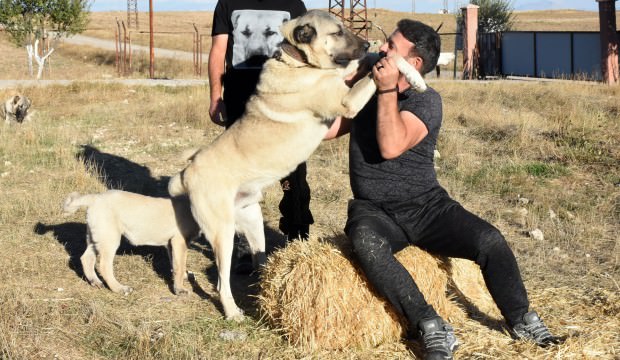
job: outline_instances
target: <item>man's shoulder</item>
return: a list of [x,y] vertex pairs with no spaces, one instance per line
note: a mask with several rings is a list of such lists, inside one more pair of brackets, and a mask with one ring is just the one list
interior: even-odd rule
[[399,99],[401,103],[417,103],[421,102],[428,103],[441,103],[442,99],[440,94],[433,88],[429,86],[425,91],[421,92],[416,91],[410,88],[403,93],[400,99]]

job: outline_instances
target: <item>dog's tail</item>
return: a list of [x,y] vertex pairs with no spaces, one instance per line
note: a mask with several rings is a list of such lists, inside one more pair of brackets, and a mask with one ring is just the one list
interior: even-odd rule
[[[169,194],[173,197],[179,196],[187,194],[187,190],[184,184],[184,176],[185,170],[182,170],[181,172],[172,177],[169,181],[168,186],[168,190]],[[190,149],[183,152],[182,159],[187,161],[192,162],[200,150],[201,149]]]
[[76,192],[72,192],[74,193],[69,194],[65,200],[63,204],[63,211],[64,211],[63,215],[68,216],[75,213],[78,210],[83,207],[88,208],[92,204],[94,200],[94,196],[91,194],[81,195]]
[[169,194],[173,197],[179,196],[187,194],[187,190],[184,184],[183,179],[184,171],[181,172],[173,176],[169,181],[168,186],[168,190]]

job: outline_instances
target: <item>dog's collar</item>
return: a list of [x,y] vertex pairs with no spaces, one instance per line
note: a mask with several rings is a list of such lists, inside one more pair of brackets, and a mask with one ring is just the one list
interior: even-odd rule
[[[285,53],[292,58],[304,64],[308,64],[308,60],[306,54],[285,40],[281,43],[280,48],[281,52]],[[276,58],[280,59],[281,53],[276,55]]]

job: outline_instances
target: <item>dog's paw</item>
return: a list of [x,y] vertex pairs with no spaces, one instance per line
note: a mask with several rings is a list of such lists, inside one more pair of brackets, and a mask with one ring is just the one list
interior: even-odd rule
[[343,118],[344,117],[348,119],[352,119],[355,118],[356,115],[357,117],[358,111],[352,110],[348,110],[343,114]]
[[232,321],[239,323],[243,322],[245,320],[245,316],[242,314],[238,314],[233,316],[227,316],[225,320]]
[[93,279],[95,280],[88,280],[89,284],[94,287],[98,288],[102,288],[104,287],[103,283],[99,280],[97,279]]
[[244,321],[245,320],[245,316],[244,315],[243,310],[237,307],[237,311],[233,312],[230,314],[226,314],[226,320],[231,321],[233,321],[239,323]]
[[117,292],[122,295],[127,296],[133,292],[134,290],[134,289],[128,286],[122,286]]
[[174,290],[175,295],[180,296],[185,296],[189,295],[189,290],[185,289],[187,288],[179,287],[175,287]]

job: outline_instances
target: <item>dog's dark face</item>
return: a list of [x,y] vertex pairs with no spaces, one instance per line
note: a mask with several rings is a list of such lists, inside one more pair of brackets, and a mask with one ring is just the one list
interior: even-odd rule
[[368,42],[357,36],[342,24],[340,20],[327,12],[319,10],[311,10],[302,16],[282,24],[281,31],[287,41],[304,53],[310,65],[320,68],[329,68],[346,67],[351,60],[359,59],[364,56],[369,46]]
[[5,116],[9,119],[20,123],[24,121],[24,120],[28,114],[28,111],[31,106],[31,101],[25,96],[20,95],[16,95],[6,101],[4,105]]
[[15,106],[14,111],[16,118],[18,122],[23,122],[23,121],[27,114],[28,110],[31,106],[31,102],[27,97],[23,96],[15,96],[13,101]]

